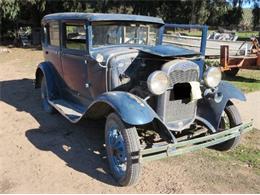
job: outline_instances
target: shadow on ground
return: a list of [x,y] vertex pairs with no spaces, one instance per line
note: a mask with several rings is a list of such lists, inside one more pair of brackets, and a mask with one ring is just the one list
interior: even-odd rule
[[260,83],[260,80],[255,79],[253,78],[249,78],[241,76],[236,76],[238,75],[234,76],[228,76],[224,75],[224,80],[231,81],[243,82],[252,83]]
[[42,46],[40,45],[32,45],[24,47],[15,45],[11,43],[0,43],[0,47],[9,48],[7,49],[19,48],[26,49],[30,50],[29,49],[33,51],[38,50],[42,50]]
[[38,89],[34,89],[33,82],[31,79],[23,79],[19,80],[0,81],[0,100],[16,108],[17,112],[27,112],[39,122],[40,127],[36,129],[26,130],[25,135],[30,142],[38,149],[46,151],[51,151],[61,159],[65,161],[67,165],[75,170],[86,174],[99,181],[112,185],[117,185],[110,174],[108,174],[108,169],[105,157],[105,148],[103,147],[104,139],[103,133],[104,125],[104,121],[83,121],[78,124],[72,124],[69,122],[59,114],[50,115],[43,111],[40,105],[40,94]]

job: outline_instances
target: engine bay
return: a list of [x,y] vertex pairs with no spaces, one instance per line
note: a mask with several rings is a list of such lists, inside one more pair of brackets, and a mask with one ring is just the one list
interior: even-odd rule
[[[161,70],[161,68],[164,63],[174,59],[165,59],[143,54],[142,55],[134,53],[135,54],[129,54],[118,56],[112,60],[111,60],[109,73],[110,77],[109,88],[112,90],[122,90],[131,92],[136,92],[140,89],[147,89],[147,85],[146,82],[149,75],[153,72],[157,70]],[[140,94],[142,98],[145,98]]]

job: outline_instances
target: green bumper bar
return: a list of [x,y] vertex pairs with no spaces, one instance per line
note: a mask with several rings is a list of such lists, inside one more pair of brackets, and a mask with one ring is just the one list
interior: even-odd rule
[[165,158],[170,156],[174,156],[178,155],[183,154],[197,150],[211,146],[224,142],[238,136],[243,133],[247,132],[253,129],[252,124],[254,122],[250,121],[252,122],[245,123],[230,129],[217,133],[202,137],[196,138],[189,140],[167,145],[153,148],[145,149],[141,151],[142,159],[143,161],[147,161],[160,159]]

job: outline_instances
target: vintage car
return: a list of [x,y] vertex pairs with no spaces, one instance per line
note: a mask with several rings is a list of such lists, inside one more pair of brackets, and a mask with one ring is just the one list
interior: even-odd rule
[[[83,119],[106,119],[104,134],[107,157],[111,172],[120,185],[125,186],[136,183],[140,174],[142,162],[181,154],[203,148],[208,147],[223,151],[231,149],[238,144],[241,134],[251,129],[252,122],[242,123],[240,116],[235,106],[230,99],[234,98],[245,101],[245,96],[237,89],[227,82],[221,80],[221,73],[218,67],[210,67],[204,64],[207,32],[207,26],[166,24],[159,18],[135,15],[86,13],[58,13],[45,16],[42,21],[42,45],[45,61],[39,64],[36,73],[35,88],[41,88],[42,107],[48,113],[59,112],[72,123],[76,123]],[[163,45],[163,34],[166,28],[196,28],[202,31],[200,53],[192,50],[174,45]]]

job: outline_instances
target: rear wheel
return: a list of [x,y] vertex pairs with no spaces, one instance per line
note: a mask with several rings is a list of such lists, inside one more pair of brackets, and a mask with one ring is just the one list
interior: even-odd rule
[[47,90],[46,80],[45,77],[43,77],[41,83],[41,98],[42,106],[45,112],[52,114],[55,113],[55,109],[50,105],[48,101]]
[[114,177],[120,185],[125,186],[129,186],[135,184],[138,180],[140,173],[141,168],[140,161],[140,143],[136,128],[133,126],[129,126],[124,123],[117,114],[112,113],[107,116],[105,131],[105,139],[107,155],[111,172]]
[[[219,131],[223,131],[233,127],[235,127],[241,124],[242,122],[240,115],[237,109],[234,104],[231,104],[227,105],[222,115],[221,120],[219,127]],[[212,148],[213,148],[220,151],[226,151],[230,150],[234,148],[238,145],[240,140],[240,136],[238,136],[229,140],[213,146]]]

